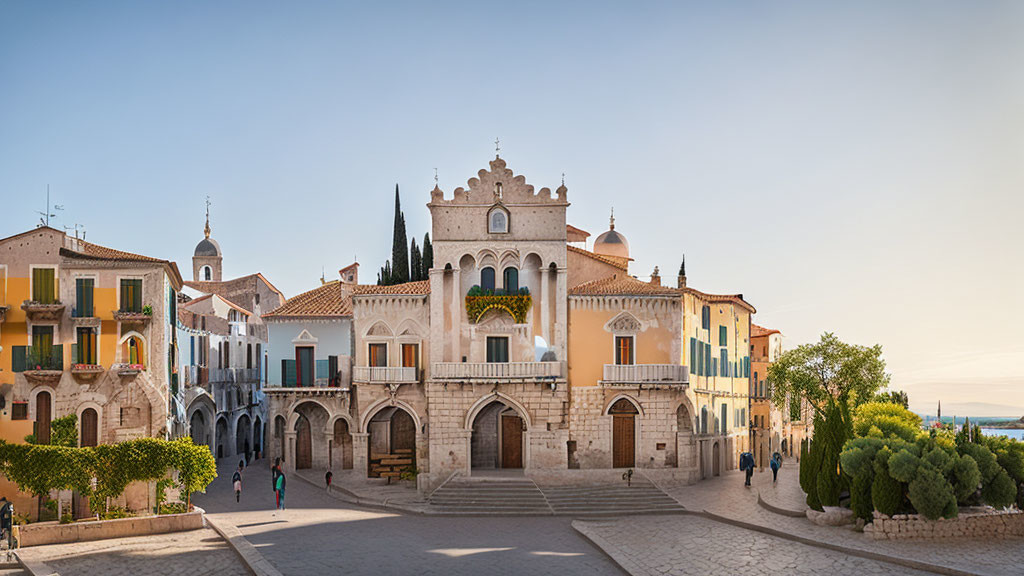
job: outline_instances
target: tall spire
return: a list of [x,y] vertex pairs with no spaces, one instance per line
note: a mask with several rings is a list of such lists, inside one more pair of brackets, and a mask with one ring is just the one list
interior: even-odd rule
[[613,206],[611,209],[610,222],[610,230],[614,230],[615,226],[614,210]]
[[204,231],[205,237],[209,238],[211,234],[211,230],[209,220],[209,216],[210,200],[208,195],[206,198],[206,221]]

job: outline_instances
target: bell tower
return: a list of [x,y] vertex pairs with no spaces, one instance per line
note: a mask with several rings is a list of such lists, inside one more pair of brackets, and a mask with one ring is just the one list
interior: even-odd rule
[[222,253],[218,243],[211,236],[211,231],[209,215],[210,200],[207,196],[206,205],[206,221],[204,231],[204,238],[195,248],[193,259],[193,281],[222,281]]

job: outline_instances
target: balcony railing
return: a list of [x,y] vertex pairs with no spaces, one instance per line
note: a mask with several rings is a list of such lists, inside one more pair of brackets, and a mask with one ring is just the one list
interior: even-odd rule
[[353,368],[353,381],[364,383],[412,383],[418,381],[418,370],[414,367],[381,367],[357,366]]
[[54,345],[47,347],[12,346],[12,372],[53,371],[59,372],[63,371],[63,351],[61,345]]
[[439,362],[433,363],[431,377],[435,379],[469,379],[495,380],[506,379],[544,379],[549,380],[562,378],[562,364],[558,362],[519,362],[497,363],[473,363]]
[[672,364],[644,364],[622,365],[606,364],[603,368],[603,381],[610,383],[623,383],[628,384],[641,383],[687,384],[689,374],[687,366]]
[[[114,319],[121,322],[130,323],[149,323],[152,319],[152,309],[148,306],[147,306],[140,310],[118,310],[113,312]],[[146,313],[147,309],[149,313]]]

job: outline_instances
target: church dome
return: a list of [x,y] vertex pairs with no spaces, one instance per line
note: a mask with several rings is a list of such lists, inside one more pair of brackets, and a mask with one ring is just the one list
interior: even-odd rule
[[614,215],[610,217],[610,226],[609,230],[601,234],[596,238],[593,249],[594,253],[610,256],[625,258],[629,258],[629,243],[625,236],[615,230]]
[[214,239],[207,237],[202,240],[196,247],[193,255],[197,257],[214,256],[218,257],[222,255],[219,245]]

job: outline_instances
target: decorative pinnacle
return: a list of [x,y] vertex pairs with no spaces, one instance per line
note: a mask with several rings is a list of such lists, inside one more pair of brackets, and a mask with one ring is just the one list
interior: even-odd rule
[[205,237],[208,238],[210,237],[211,231],[209,220],[209,216],[210,200],[208,195],[206,198],[206,222],[204,230]]
[[496,148],[496,158],[501,156],[500,155],[500,138],[496,138],[495,142]]
[[439,183],[438,170],[435,166],[434,170],[435,174],[434,173],[435,187],[437,187]]
[[614,230],[615,226],[614,210],[613,206],[611,209],[610,224],[610,230]]

